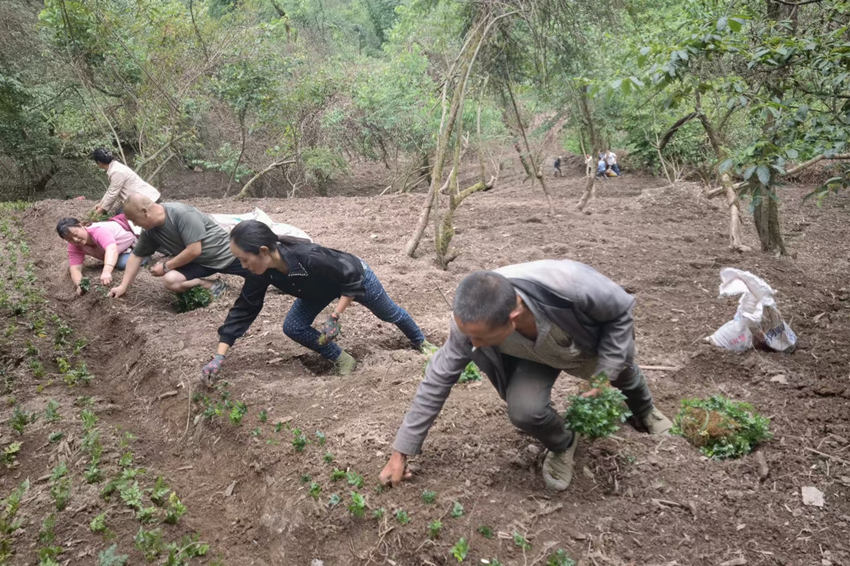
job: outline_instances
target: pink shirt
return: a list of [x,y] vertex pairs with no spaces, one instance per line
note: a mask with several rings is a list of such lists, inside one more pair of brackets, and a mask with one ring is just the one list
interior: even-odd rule
[[134,234],[124,229],[117,221],[106,221],[93,224],[85,228],[93,241],[92,245],[79,246],[68,242],[68,251],[69,265],[82,265],[86,254],[101,260],[104,260],[106,247],[112,244],[116,244],[119,255],[135,244],[136,238]]

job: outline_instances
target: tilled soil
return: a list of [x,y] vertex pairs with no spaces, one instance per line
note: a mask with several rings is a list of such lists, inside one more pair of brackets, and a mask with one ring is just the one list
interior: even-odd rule
[[[423,194],[250,201],[195,199],[188,202],[207,212],[241,212],[255,206],[308,232],[318,243],[357,254],[369,263],[393,299],[406,308],[436,345],[446,340],[453,288],[468,271],[537,259],[566,257],[588,263],[635,294],[638,362],[665,369],[646,370],[658,407],[672,418],[682,399],[720,394],[748,402],[771,419],[774,439],[739,461],[710,461],[679,437],[651,437],[624,427],[612,438],[579,445],[573,485],[561,495],[545,492],[539,473],[541,446],[510,426],[503,403],[487,381],[456,386],[414,464],[414,478],[399,488],[378,491],[376,478],[391,451],[391,442],[422,375],[425,357],[409,348],[401,333],[356,304],[345,314],[340,344],[359,360],[352,376],[337,377],[329,363],[283,336],[281,325],[292,298],[270,291],[262,314],[228,357],[223,368],[230,400],[245,402],[248,412],[237,426],[224,414],[207,418],[201,401],[193,403],[200,367],[212,357],[219,327],[242,282],[229,276],[230,293],[206,309],[176,315],[171,297],[149,273],[142,273],[124,299],[109,300],[94,292],[76,299],[66,273],[65,250],[53,227],[59,217],[84,214],[92,202],[44,200],[23,214],[24,227],[51,304],[89,340],[85,359],[97,378],[89,390],[101,421],[133,433],[136,458],[153,474],[165,476],[189,509],[181,524],[212,545],[204,563],[306,565],[317,558],[326,564],[454,564],[450,549],[462,536],[470,543],[467,563],[544,564],[557,547],[585,565],[850,564],[850,380],[847,350],[850,332],[848,196],[836,196],[819,207],[801,200],[810,187],[782,188],[784,230],[793,258],[778,258],[758,252],[740,254],[727,250],[727,212],[692,185],[670,187],[656,178],[628,176],[603,182],[587,214],[574,210],[584,182],[582,178],[549,179],[556,213],[549,215],[540,189],[510,178],[489,192],[471,196],[456,213],[454,245],[461,255],[444,272],[435,265],[429,231],[414,259],[401,251],[417,220]],[[736,302],[717,298],[718,272],[725,265],[753,271],[778,290],[778,307],[800,337],[796,353],[730,353],[710,346],[702,339],[734,315]],[[97,551],[108,546],[102,537],[80,528],[73,530],[77,551],[67,563],[93,563]],[[134,565],[144,562],[132,541],[138,527],[129,517],[113,528],[114,540]],[[79,523],[86,524],[103,505],[95,490],[78,493]],[[579,380],[562,374],[552,395],[557,407],[578,390]],[[25,462],[1,480],[4,496],[28,473],[47,473]],[[330,478],[333,468],[354,471],[365,479],[362,489]],[[814,486],[825,494],[823,508],[802,504],[803,486]],[[20,546],[12,564],[35,564],[36,544]],[[366,496],[366,518],[349,513],[352,489]],[[37,404],[39,392],[23,385],[17,399]],[[439,537],[429,539],[428,524],[438,518],[443,523]],[[296,450],[293,428],[309,440],[302,451]],[[403,509],[411,520],[403,526],[394,515]],[[435,503],[424,502],[422,491],[436,491]],[[525,537],[532,547],[521,549],[514,535]],[[322,489],[316,500],[309,494],[313,481]],[[463,505],[463,515],[452,517],[454,501]],[[92,263],[86,272],[95,280],[100,270]],[[493,539],[477,531],[484,524],[492,529]],[[20,539],[35,541],[34,525]],[[758,247],[750,224],[748,244]],[[337,506],[327,504],[334,493],[341,498]],[[202,391],[214,402],[221,394]]]

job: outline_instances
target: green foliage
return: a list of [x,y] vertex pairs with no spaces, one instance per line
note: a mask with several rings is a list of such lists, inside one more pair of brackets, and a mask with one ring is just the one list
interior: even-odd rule
[[334,493],[329,498],[328,502],[328,506],[332,508],[336,506],[341,502],[341,498],[338,494]]
[[439,519],[435,519],[428,524],[428,534],[429,538],[434,539],[439,538],[442,528],[442,523]]
[[187,509],[177,496],[175,492],[171,492],[168,499],[168,504],[165,515],[164,522],[170,524],[177,524],[181,517],[186,513]]
[[232,407],[229,414],[229,419],[232,424],[237,426],[241,424],[243,418],[247,412],[247,407],[245,403],[241,402],[235,402]]
[[599,390],[598,394],[590,397],[570,396],[569,401],[570,405],[564,416],[566,423],[571,430],[589,438],[600,438],[609,436],[618,430],[620,424],[624,422],[631,414],[624,404],[625,396],[617,389],[609,385],[607,377],[604,373],[590,380],[590,388]]
[[58,402],[52,399],[49,399],[46,406],[45,411],[44,417],[46,422],[51,423],[56,422],[61,419],[61,417],[58,412],[60,406]]
[[162,553],[165,549],[162,532],[159,528],[147,531],[141,526],[134,538],[135,546],[143,555],[147,561],[152,561]]
[[0,563],[4,563],[13,555],[13,536],[16,531],[22,527],[24,521],[16,518],[23,497],[30,488],[29,480],[25,480],[19,487],[15,489],[5,498],[0,501]]
[[312,481],[309,487],[309,494],[313,499],[318,500],[321,494],[322,488],[318,482]]
[[399,509],[393,514],[397,522],[402,525],[406,525],[410,522],[410,518],[407,512],[403,509]]
[[82,292],[85,293],[89,292],[91,288],[91,282],[89,278],[87,277],[83,277],[80,281],[79,286]]
[[461,517],[464,513],[464,509],[462,504],[458,501],[454,501],[450,514],[453,518],[457,518]]
[[183,313],[208,306],[212,302],[213,298],[210,291],[201,286],[197,286],[177,295],[175,306],[178,313]]
[[716,394],[707,400],[697,399],[686,399],[681,402],[682,409],[675,418],[672,432],[683,436],[700,449],[702,453],[711,458],[719,459],[738,458],[751,452],[758,444],[770,439],[772,435],[769,430],[770,420],[756,413],[750,404],[743,402],[737,402]]
[[64,462],[60,462],[53,470],[50,477],[50,494],[54,501],[57,510],[62,510],[67,506],[71,493],[71,479],[69,475],[67,466]]
[[431,504],[435,502],[437,494],[435,491],[429,490],[424,490],[421,495],[421,498],[424,503]]
[[480,381],[482,380],[482,376],[480,370],[474,362],[469,362],[461,374],[458,380],[459,383],[464,383]]
[[351,492],[352,503],[348,507],[349,511],[354,517],[361,518],[365,516],[366,504],[365,497],[356,491]]
[[364,484],[364,480],[362,476],[353,470],[348,470],[345,476],[347,481],[349,485],[356,487],[357,489],[361,489]]
[[477,532],[483,536],[488,539],[491,539],[495,536],[491,527],[487,525],[482,525],[478,527]]
[[451,555],[460,563],[466,559],[469,549],[469,544],[466,538],[462,537],[450,548]]
[[89,526],[90,530],[94,533],[100,533],[105,532],[106,528],[106,517],[107,513],[104,511],[94,517],[91,521]]
[[20,452],[22,446],[22,442],[13,442],[4,448],[2,455],[2,460],[4,464],[7,468],[11,468],[17,465],[17,456]]
[[575,566],[575,561],[571,559],[563,549],[558,549],[547,558],[546,566]]
[[98,557],[98,566],[125,566],[129,558],[128,555],[118,554],[117,549],[117,544],[113,544],[105,550],[99,552]]
[[531,545],[528,541],[525,536],[515,531],[514,530],[512,537],[513,541],[516,546],[524,551],[531,549]]
[[37,415],[33,412],[29,412],[19,407],[14,407],[12,418],[10,420],[10,425],[14,431],[21,435],[22,435],[26,426],[37,419]]
[[293,436],[292,445],[297,452],[302,452],[306,446],[308,442],[308,440],[306,435],[300,428],[296,428],[292,430]]
[[157,476],[153,487],[148,490],[150,495],[149,496],[152,502],[159,506],[163,506],[172,492],[170,487],[165,482],[161,476]]

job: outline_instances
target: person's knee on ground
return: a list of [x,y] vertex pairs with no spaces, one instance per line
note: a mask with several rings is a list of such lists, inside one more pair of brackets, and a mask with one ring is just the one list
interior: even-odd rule
[[178,271],[172,270],[163,275],[163,284],[167,290],[179,293],[184,292],[189,289],[204,283],[201,279],[194,279],[190,281],[187,281],[184,275]]

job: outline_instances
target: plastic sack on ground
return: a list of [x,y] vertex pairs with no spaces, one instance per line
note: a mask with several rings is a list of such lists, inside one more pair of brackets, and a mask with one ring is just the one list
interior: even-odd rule
[[276,222],[263,211],[256,207],[254,210],[248,213],[240,214],[208,214],[212,219],[229,233],[239,222],[246,220],[257,220],[269,226],[276,235],[281,236],[291,236],[304,239],[312,242],[312,239],[302,230],[294,226],[284,223]]
[[794,350],[796,342],[796,335],[788,324],[784,322],[773,298],[775,291],[762,279],[750,272],[732,268],[723,268],[720,272],[721,282],[719,293],[721,297],[740,295],[738,307],[733,319],[722,326],[709,337],[709,341],[716,346],[733,351],[742,351],[755,347],[759,347],[781,352],[790,352]]

